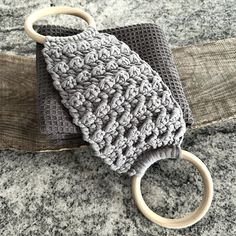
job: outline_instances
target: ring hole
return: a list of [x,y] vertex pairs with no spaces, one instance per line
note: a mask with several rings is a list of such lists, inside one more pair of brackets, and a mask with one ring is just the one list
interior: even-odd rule
[[173,160],[169,159],[160,161],[152,165],[147,171],[143,177],[141,183],[141,189],[144,200],[149,207],[155,212],[161,216],[169,218],[178,218],[188,214],[189,213],[194,211],[198,207],[201,200],[201,196],[203,195],[203,187],[201,177],[196,168],[189,163],[183,160]]

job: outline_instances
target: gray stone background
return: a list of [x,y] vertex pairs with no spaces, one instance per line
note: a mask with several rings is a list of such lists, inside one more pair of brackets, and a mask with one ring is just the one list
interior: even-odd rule
[[[236,172],[235,152],[236,148],[236,123],[234,119],[203,128],[187,131],[183,147],[197,155],[208,167],[213,177],[215,194],[211,209],[204,219],[195,225],[186,229],[176,230],[164,229],[148,221],[137,210],[131,197],[130,180],[127,176],[120,176],[112,171],[98,159],[94,157],[89,149],[54,153],[35,153],[5,150],[0,152],[0,235],[140,235],[186,236],[201,235],[206,236],[225,235],[236,235],[236,188],[235,184]],[[34,55],[35,45],[23,32],[23,17],[36,9],[50,6],[50,4],[61,5],[80,6],[92,14],[96,20],[98,29],[102,29],[139,23],[154,22],[161,25],[165,31],[172,47],[192,44],[232,37],[236,36],[236,0],[230,0],[161,0],[157,1],[151,0],[109,0],[91,1],[87,0],[51,1],[46,0],[38,1],[0,0],[0,52],[4,52],[25,55]],[[154,210],[166,217],[177,217],[193,210],[199,203],[202,191],[201,178],[193,167],[183,161],[173,161],[169,160],[157,163],[149,169],[142,182],[142,191],[147,204]],[[40,23],[58,24],[74,27],[82,27],[81,21],[75,17],[65,16],[47,18]]]

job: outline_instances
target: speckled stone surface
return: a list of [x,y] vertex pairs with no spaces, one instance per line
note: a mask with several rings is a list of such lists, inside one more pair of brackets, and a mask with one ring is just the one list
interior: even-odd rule
[[[231,120],[187,132],[184,143],[184,148],[196,154],[208,167],[213,177],[215,192],[213,203],[209,212],[205,218],[195,225],[186,229],[178,230],[165,229],[151,223],[138,212],[131,197],[130,180],[128,176],[120,176],[112,171],[98,158],[93,157],[91,150],[87,149],[55,153],[28,153],[12,151],[0,151],[0,235],[113,235],[132,235],[193,236],[197,235],[206,236],[228,236],[236,235],[236,189],[235,185],[236,173],[236,120]],[[81,5],[96,18],[98,29],[144,22],[155,22],[161,24],[166,32],[172,46],[183,45],[236,36],[235,1],[222,1],[216,0],[198,1],[149,1],[145,0],[135,1],[103,1],[83,1],[68,0],[68,5]],[[147,204],[154,210],[167,217],[177,217],[192,210],[198,205],[202,191],[201,179],[196,170],[186,162],[166,160],[156,164],[149,169],[142,182],[142,191]],[[35,1],[31,0],[27,1],[6,0],[0,2],[0,49],[9,53],[13,53],[29,55],[34,53],[35,45],[23,32],[22,28],[23,22],[22,17],[34,9],[49,6],[49,0]],[[49,23],[60,24],[64,18],[68,24],[78,28],[81,22],[72,17],[64,16],[56,20],[50,18]],[[57,5],[62,5],[64,1],[52,1]]]
[[[162,26],[172,46],[186,45],[206,41],[222,39],[236,36],[236,4],[235,0],[176,0],[161,0],[157,1],[153,0],[98,0],[69,0],[65,1],[61,0],[0,0],[0,39],[0,49],[3,51],[10,51],[20,54],[32,54],[34,51],[34,43],[26,35],[23,31],[24,16],[39,8],[48,7],[52,4],[59,5],[77,6],[83,8],[87,11],[95,18],[98,29],[111,28],[118,26],[122,26],[139,23],[145,23],[149,22],[156,23]],[[74,27],[81,27],[81,20],[75,17],[69,16],[61,16],[44,18],[41,22]]]
[[[46,153],[23,153],[11,151],[0,151],[0,235],[141,235],[176,235],[192,236],[199,235],[205,236],[226,235],[232,236],[236,234],[235,224],[236,220],[235,181],[236,175],[235,171],[236,167],[235,155],[236,145],[236,122],[233,120],[216,125],[187,132],[184,147],[199,156],[209,168],[215,185],[215,194],[212,206],[207,216],[198,223],[190,228],[179,230],[171,230],[162,228],[150,222],[141,215],[136,208],[132,199],[130,189],[130,181],[129,177],[119,175],[112,171],[98,158],[93,157],[90,150],[86,149],[74,152]],[[200,176],[192,166],[184,161],[176,162],[172,160],[167,160],[153,165],[144,177],[142,189],[144,197],[150,207],[166,217],[175,217],[193,210],[199,202],[202,189]]]

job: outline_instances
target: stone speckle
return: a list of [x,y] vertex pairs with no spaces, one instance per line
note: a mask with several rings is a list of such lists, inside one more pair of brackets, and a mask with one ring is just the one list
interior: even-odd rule
[[[87,149],[55,153],[28,153],[12,151],[0,151],[0,235],[7,235],[148,235],[185,235],[192,236],[199,235],[203,236],[218,235],[235,235],[236,209],[235,192],[236,164],[235,160],[236,140],[236,120],[231,120],[219,124],[187,132],[183,147],[197,155],[208,167],[212,175],[215,193],[213,203],[207,216],[198,223],[190,228],[179,230],[168,230],[151,223],[140,214],[135,206],[131,196],[130,179],[126,176],[120,176],[111,170],[98,158],[93,157],[91,150]],[[144,177],[142,183],[142,191],[147,204],[154,210],[167,217],[177,217],[193,210],[199,203],[202,190],[201,179],[194,167],[183,161],[164,160],[152,166]]]
[[[101,0],[97,1],[85,0],[67,0],[66,5],[82,7],[94,17],[98,29],[110,28],[140,23],[156,23],[160,25],[166,33],[170,43],[173,46],[177,46],[222,39],[236,36],[236,5],[234,0],[228,0],[224,1],[218,0],[198,0],[194,1],[190,0],[167,1],[141,0],[132,1],[122,0]],[[64,5],[66,1],[58,0],[35,0],[21,1],[17,0],[5,1],[0,2],[0,39],[0,50],[5,51],[12,51],[18,54],[33,54],[35,50],[35,44],[23,31],[24,16],[29,14],[34,10],[50,6],[52,4],[57,6]],[[48,23],[56,25],[61,25],[81,28],[84,25],[81,20],[75,17],[59,15],[45,18],[38,23]]]

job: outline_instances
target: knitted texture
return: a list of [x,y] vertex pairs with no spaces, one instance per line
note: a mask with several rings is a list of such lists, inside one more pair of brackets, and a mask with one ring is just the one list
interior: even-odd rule
[[[125,42],[133,50],[139,54],[141,58],[147,62],[154,70],[158,72],[163,81],[169,88],[173,96],[179,104],[183,112],[183,115],[187,126],[190,126],[193,120],[189,106],[183,90],[179,75],[177,71],[171,51],[168,45],[168,42],[162,29],[158,25],[150,23],[143,24],[139,24],[102,30],[98,32],[113,34],[120,40]],[[79,127],[72,122],[72,119],[67,110],[61,103],[59,93],[54,89],[51,76],[46,69],[46,63],[42,54],[43,45],[38,43],[37,42],[36,52],[37,74],[37,97],[40,131],[45,134],[58,144],[59,142],[66,147],[73,145],[78,147],[78,144],[85,144],[82,137]],[[58,36],[69,36],[81,33],[81,29],[50,25],[37,26],[37,30],[41,35]]]
[[103,159],[105,163],[109,164],[111,168],[119,173],[123,173],[127,172],[131,175],[137,174],[137,170],[135,160],[148,151],[169,146],[175,147],[179,147],[182,141],[185,130],[185,124],[181,108],[172,96],[169,88],[165,85],[157,72],[155,71],[133,51],[123,42],[118,40],[115,36],[104,33],[101,33],[90,27],[81,33],[73,36],[63,37],[53,37],[47,36],[44,45],[43,54],[47,64],[47,70],[52,76],[54,88],[59,91],[62,103],[68,110],[73,119],[73,123],[79,127],[83,135],[83,139],[89,143],[95,151],[95,154]]

